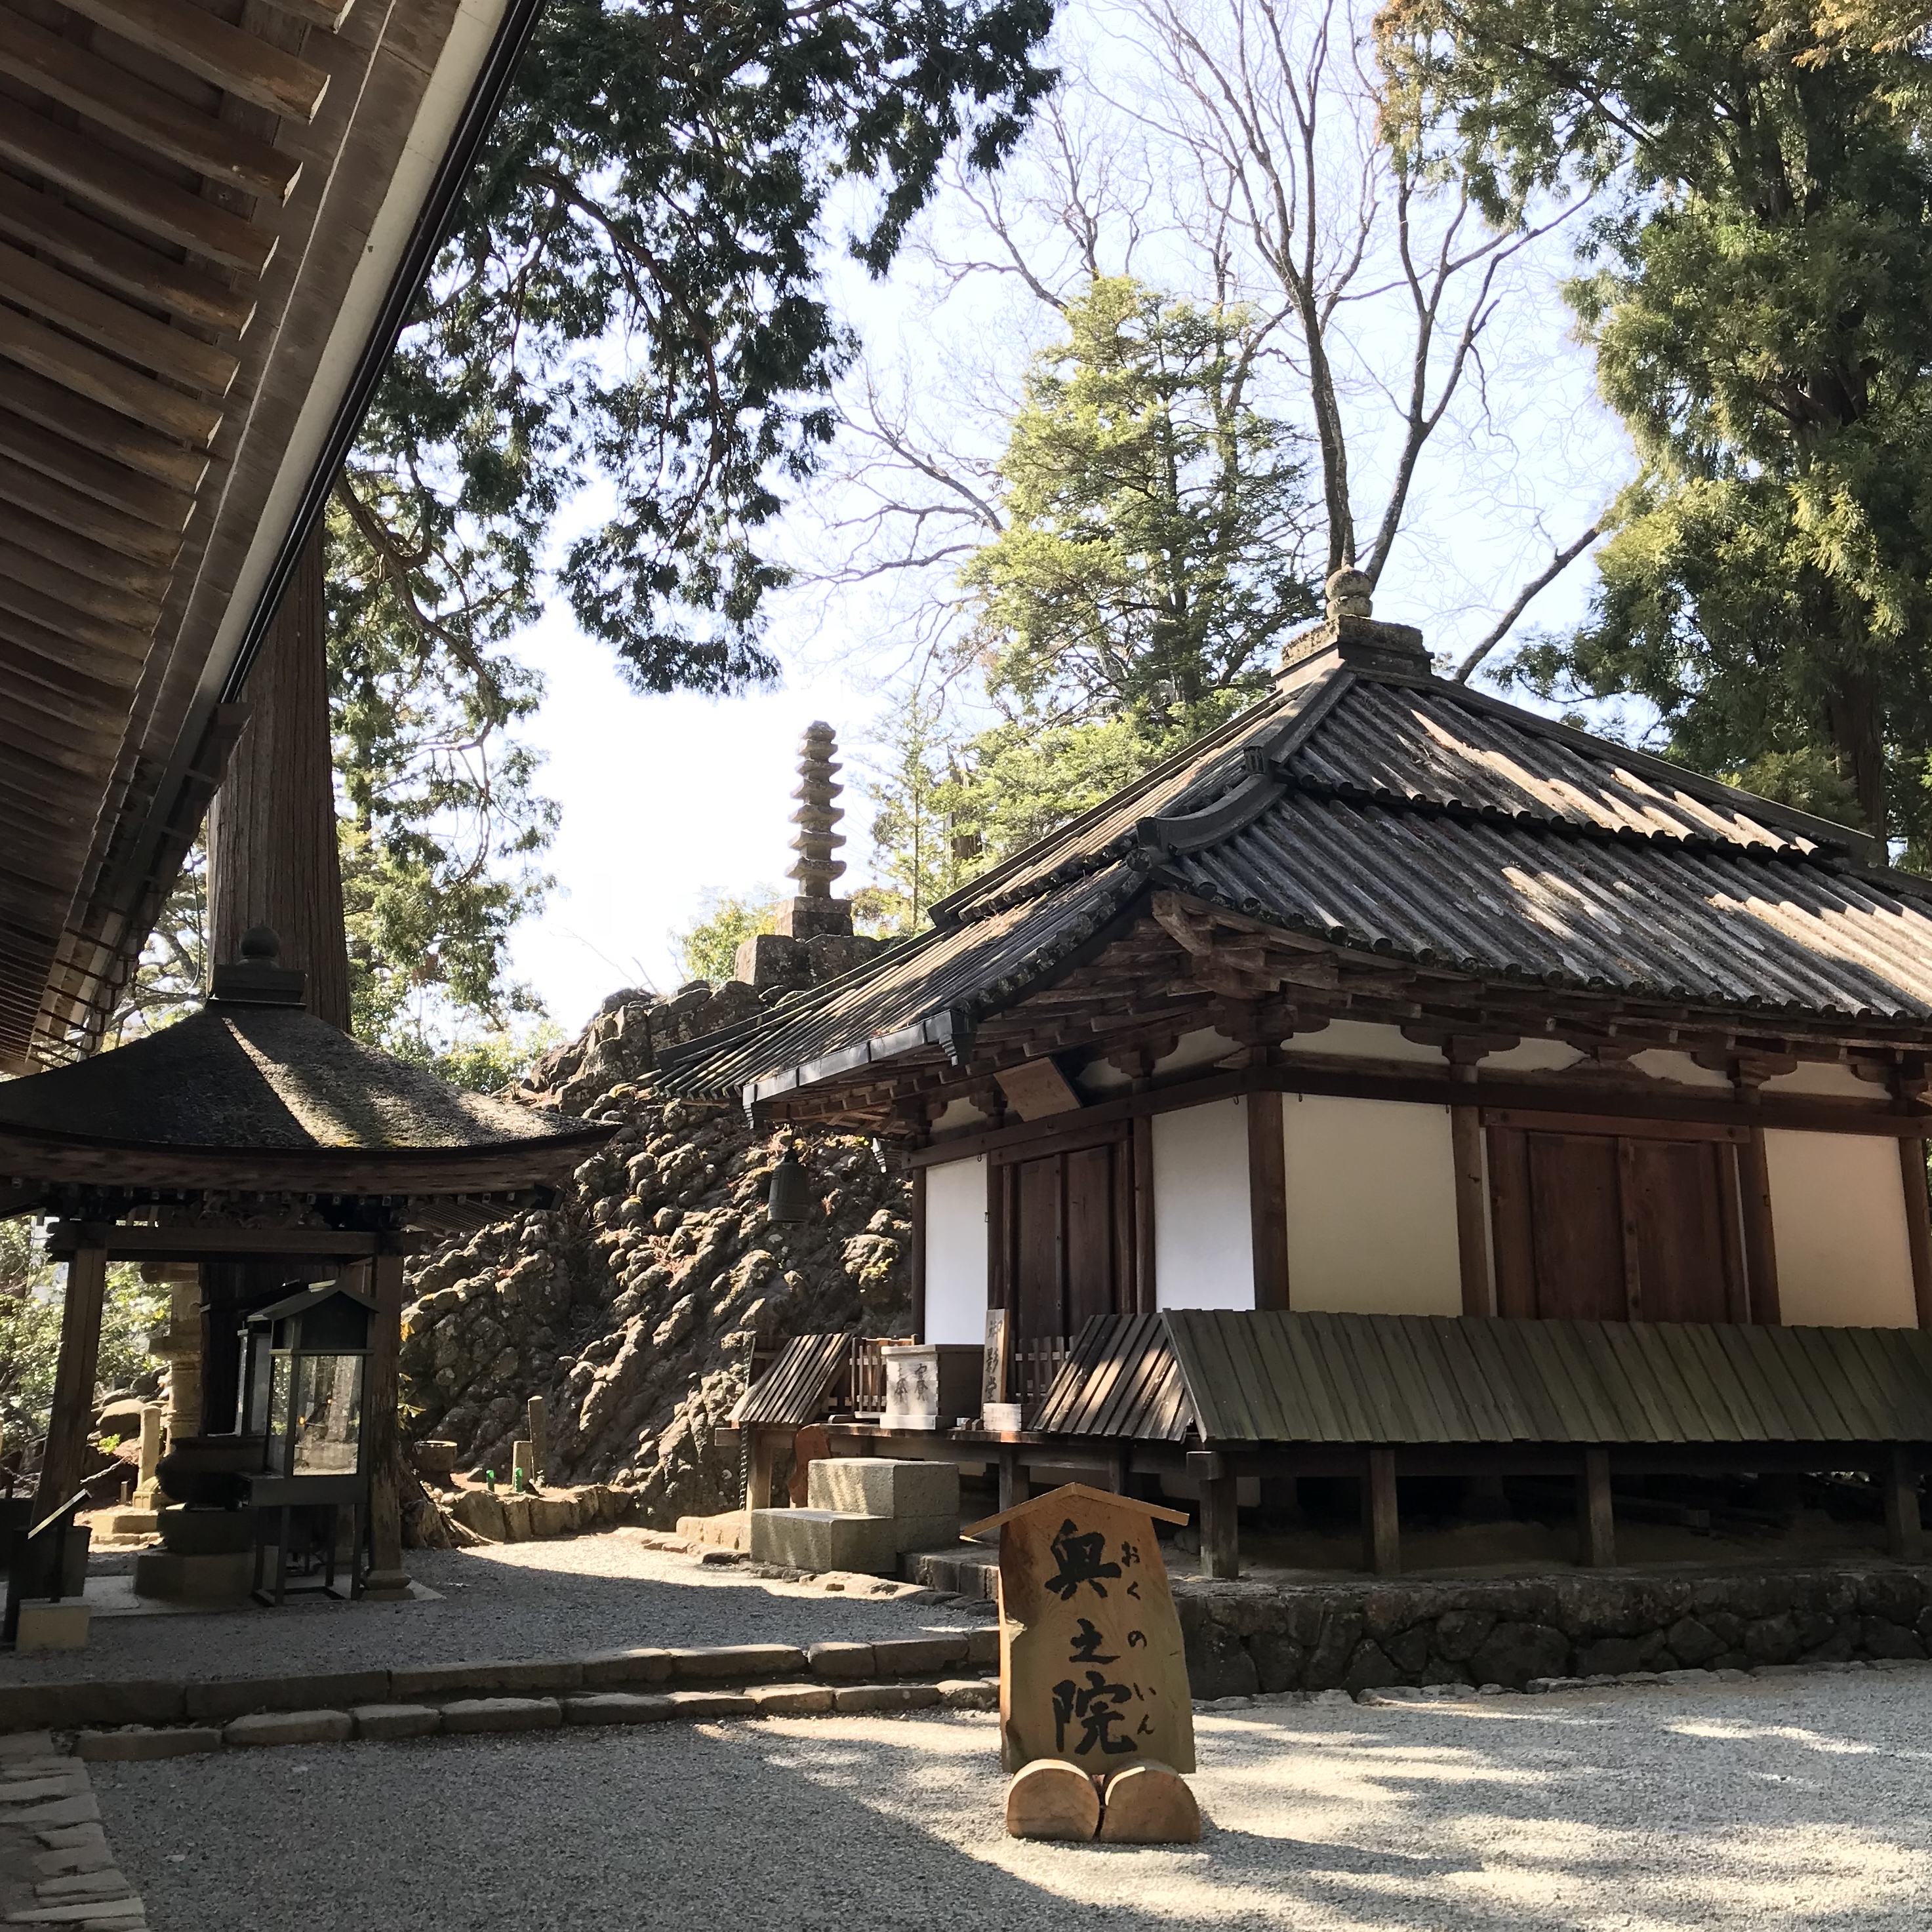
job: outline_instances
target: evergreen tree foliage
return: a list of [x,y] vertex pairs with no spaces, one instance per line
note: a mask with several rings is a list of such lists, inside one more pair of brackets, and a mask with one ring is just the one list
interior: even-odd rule
[[770,886],[758,886],[737,895],[711,890],[703,897],[701,916],[689,927],[672,934],[684,980],[727,980],[734,976],[736,950],[743,939],[776,930],[780,894]]
[[1932,476],[1923,456],[1932,426],[1932,70],[1918,52],[1835,38],[1789,0],[1620,0],[1586,10],[1544,0],[1398,0],[1380,18],[1384,59],[1403,84],[1404,139],[1438,142],[1499,219],[1568,173],[1608,190],[1570,299],[1597,352],[1601,387],[1636,438],[1643,472],[1616,507],[1590,619],[1572,636],[1546,640],[1520,655],[1516,673],[1545,694],[1635,693],[1658,706],[1676,756],[1904,842],[1913,862],[1928,857],[1932,687],[1924,643],[1932,622]]
[[1000,466],[1006,527],[970,560],[962,582],[980,605],[976,632],[991,692],[1032,722],[1077,722],[1134,714],[1161,727],[1222,692],[1264,682],[1282,632],[1313,616],[1318,607],[1305,554],[1312,518],[1298,434],[1250,403],[1258,338],[1252,314],[1170,300],[1126,277],[1099,279],[1066,310],[1067,339],[1037,358]]

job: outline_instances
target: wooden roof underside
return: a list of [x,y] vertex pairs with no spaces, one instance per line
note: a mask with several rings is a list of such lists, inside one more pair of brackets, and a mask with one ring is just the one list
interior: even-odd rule
[[241,716],[222,699],[310,478],[328,426],[382,304],[370,297],[371,274],[393,273],[435,166],[514,0],[0,0],[0,1064],[60,1061],[92,1046],[196,831]]

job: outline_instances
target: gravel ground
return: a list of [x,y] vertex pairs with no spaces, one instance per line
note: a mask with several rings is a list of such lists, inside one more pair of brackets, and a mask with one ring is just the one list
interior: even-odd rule
[[922,1932],[941,1924],[982,1932],[1264,1926],[1342,1932],[1397,1926],[1440,1932],[1669,1932],[1682,1927],[1755,1932],[1920,1932],[1932,1910],[1932,1674],[1852,1672],[1673,1689],[1637,1689],[1404,1706],[1274,1703],[1197,1717],[1207,1836],[1197,1848],[1024,1845],[1003,1835],[994,1720],[991,1717],[808,1719],[296,1749],[92,1768],[110,1838],[159,1932],[554,1932],[728,1928],[730,1932]]
[[620,1532],[568,1539],[408,1554],[408,1568],[440,1598],[390,1605],[292,1598],[280,1610],[96,1618],[85,1651],[0,1656],[0,1684],[92,1678],[200,1678],[550,1656],[641,1645],[674,1646],[762,1641],[796,1643],[912,1635],[983,1622],[992,1612],[830,1593],[821,1586],[758,1579],[738,1567],[702,1568],[692,1557],[651,1550]]

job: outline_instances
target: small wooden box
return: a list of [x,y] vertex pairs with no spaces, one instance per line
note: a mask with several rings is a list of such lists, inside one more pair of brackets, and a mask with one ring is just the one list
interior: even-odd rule
[[928,1430],[951,1428],[960,1418],[976,1416],[980,1406],[982,1348],[979,1344],[887,1344],[882,1350],[885,1378],[885,1426]]

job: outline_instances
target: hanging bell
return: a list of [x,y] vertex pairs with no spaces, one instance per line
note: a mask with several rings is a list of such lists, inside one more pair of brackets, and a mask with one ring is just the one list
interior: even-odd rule
[[768,1198],[768,1216],[773,1223],[800,1223],[812,1219],[814,1202],[809,1177],[798,1159],[795,1147],[788,1144],[778,1164],[772,1172]]

